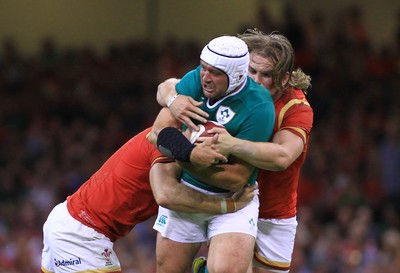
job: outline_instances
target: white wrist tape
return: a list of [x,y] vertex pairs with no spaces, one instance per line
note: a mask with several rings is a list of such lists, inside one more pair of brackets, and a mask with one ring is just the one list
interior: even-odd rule
[[221,214],[224,214],[228,212],[227,203],[225,198],[223,198],[220,202],[221,210]]
[[167,105],[167,106],[169,109],[171,105],[179,95],[177,92],[168,102]]

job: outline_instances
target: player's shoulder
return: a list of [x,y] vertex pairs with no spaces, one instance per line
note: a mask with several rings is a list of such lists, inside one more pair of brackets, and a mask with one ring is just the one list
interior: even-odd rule
[[312,112],[312,108],[306,97],[306,96],[302,90],[293,88],[294,87],[290,87],[285,90],[285,91],[283,95],[278,99],[279,103],[283,105],[287,108],[290,107],[294,107],[299,108],[308,109]]
[[198,67],[186,73],[182,78],[176,85],[176,89],[178,93],[195,97],[195,100],[199,98],[195,96],[200,96],[203,94],[202,89],[202,87],[200,79],[200,72],[201,66],[198,66]]
[[149,127],[147,128],[146,128],[136,134],[132,139],[134,141],[140,141],[148,139],[149,136],[151,132],[152,128],[153,127]]
[[150,143],[149,139],[151,132],[152,129],[153,128],[149,127],[145,129],[138,133],[128,141],[130,149],[135,151],[137,153],[141,152],[145,154],[148,153],[149,150],[156,149],[155,146]]
[[305,95],[302,91],[298,89],[288,88],[285,92],[275,103],[275,108],[277,116],[283,117],[283,120],[287,120],[290,116],[292,121],[295,120],[305,122],[312,123],[313,117],[314,115],[313,110],[307,100]]
[[247,89],[246,92],[246,97],[249,97],[261,103],[269,103],[273,102],[273,100],[269,90],[257,83],[252,79],[248,77],[245,88]]

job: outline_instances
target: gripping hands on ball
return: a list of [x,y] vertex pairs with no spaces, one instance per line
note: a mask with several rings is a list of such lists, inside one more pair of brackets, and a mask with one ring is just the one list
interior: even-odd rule
[[[170,127],[166,127],[159,132],[157,140],[157,147],[165,156],[184,162],[188,162],[192,163],[195,167],[208,167],[214,164],[222,162],[222,163],[227,162],[227,158],[223,155],[218,153],[212,149],[212,145],[218,140],[216,138],[209,142],[196,143],[196,145],[192,143],[176,128]],[[197,140],[193,140],[194,142]]]

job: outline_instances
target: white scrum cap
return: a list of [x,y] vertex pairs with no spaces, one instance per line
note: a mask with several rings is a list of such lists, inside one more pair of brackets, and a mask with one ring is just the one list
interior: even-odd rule
[[220,36],[210,41],[203,49],[199,58],[208,64],[221,70],[227,74],[229,82],[228,83],[228,88],[226,94],[231,92],[242,83],[246,80],[249,63],[249,55],[248,48],[245,42],[238,38],[233,36]]

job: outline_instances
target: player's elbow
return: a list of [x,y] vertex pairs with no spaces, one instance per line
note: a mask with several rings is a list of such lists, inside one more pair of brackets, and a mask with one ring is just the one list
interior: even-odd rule
[[289,161],[285,160],[282,160],[278,162],[277,163],[275,166],[275,170],[278,171],[283,171],[285,170],[290,166]]
[[287,169],[293,162],[293,160],[287,155],[283,155],[281,156],[276,158],[272,168],[272,171],[283,171]]
[[172,209],[174,205],[174,198],[172,198],[169,194],[163,193],[158,193],[160,194],[155,194],[154,197],[156,202],[159,206],[164,207],[170,209]]
[[152,130],[148,137],[149,142],[154,145],[155,145],[156,147],[157,143],[158,132],[157,132],[154,130]]
[[175,86],[179,81],[179,80],[175,78],[171,78],[169,79],[168,79],[158,85],[156,97],[158,103],[162,106],[167,106],[166,99],[168,95],[168,94],[172,94],[169,92],[175,92]]
[[[224,185],[227,185],[226,189],[236,192],[240,190],[249,183],[249,181],[253,173],[254,169],[254,167],[247,163],[243,163],[243,165],[241,164],[227,164],[223,166],[228,166],[225,170],[224,174],[226,174],[224,176],[220,178],[223,182]],[[232,160],[238,160],[236,158]]]
[[248,184],[248,177],[239,177],[239,176],[233,179],[232,180],[228,189],[229,190],[235,192],[240,191],[244,186]]
[[161,91],[163,83],[162,83],[158,85],[156,97],[157,102],[162,106],[166,106],[166,102],[165,104],[164,101],[163,95]]

